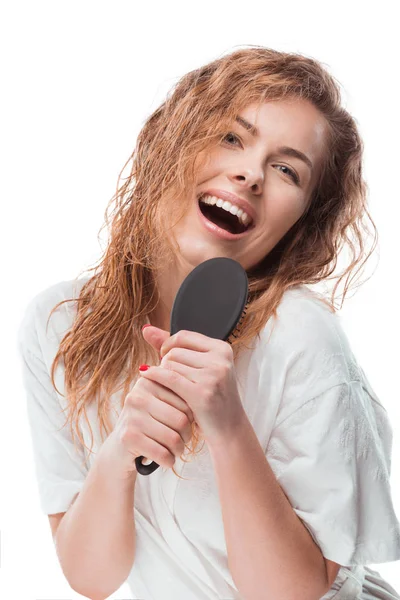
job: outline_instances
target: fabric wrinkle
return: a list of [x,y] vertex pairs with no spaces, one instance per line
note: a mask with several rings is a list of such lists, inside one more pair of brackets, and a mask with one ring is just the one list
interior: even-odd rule
[[[295,513],[305,526],[325,557],[342,565],[331,588],[322,600],[398,600],[400,596],[370,565],[400,560],[400,525],[394,509],[390,486],[391,457],[393,433],[387,410],[374,391],[351,349],[338,315],[333,313],[304,285],[286,292],[278,308],[278,318],[272,331],[270,319],[252,348],[244,351],[235,364],[243,406],[267,460]],[[179,457],[174,465],[182,480],[169,469],[160,468],[148,477],[137,475],[132,514],[136,528],[136,557],[127,581],[134,599],[159,600],[243,600],[236,587],[228,566],[226,541],[217,484],[206,442],[201,442],[202,448],[186,462]],[[50,369],[61,340],[72,324],[75,314],[74,303],[64,303],[51,317],[47,334],[45,330],[49,311],[61,300],[78,295],[85,279],[62,281],[40,292],[27,306],[18,334],[18,341],[41,511],[46,515],[66,512],[84,484],[88,471],[102,443],[95,405],[87,406],[87,413],[93,436],[93,453],[89,455],[78,441],[73,442],[62,411],[66,404],[62,368],[57,369],[56,382],[61,394],[57,393],[50,380]],[[88,424],[83,418],[79,425],[85,444],[90,448],[92,440]],[[118,392],[109,401],[117,406],[120,398]],[[87,468],[82,467],[87,456]]]

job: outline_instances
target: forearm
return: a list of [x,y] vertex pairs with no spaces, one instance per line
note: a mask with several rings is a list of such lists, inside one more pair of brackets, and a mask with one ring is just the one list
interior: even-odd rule
[[222,511],[229,566],[235,584],[245,600],[263,600],[270,598],[277,600],[317,600],[326,593],[328,587],[324,557],[308,531],[297,516],[279,484],[267,460],[251,424],[246,417],[240,430],[229,440],[219,441],[218,445],[209,447],[215,471]]
[[91,598],[105,598],[118,589],[126,579],[133,565],[135,549],[134,500],[134,491],[137,474],[136,470],[130,480],[118,480],[113,478],[106,460],[103,456],[100,449],[86,479],[80,494],[62,519],[56,533],[55,540],[58,557],[64,574],[72,589]]

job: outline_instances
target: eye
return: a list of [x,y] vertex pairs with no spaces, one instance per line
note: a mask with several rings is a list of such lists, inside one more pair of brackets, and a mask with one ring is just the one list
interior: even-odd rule
[[[241,141],[239,137],[235,134],[233,132],[229,132],[223,137],[223,141],[227,139],[230,136],[235,139],[239,141],[239,142]],[[231,142],[227,142],[231,145],[232,145]]]
[[284,165],[274,165],[281,168],[287,169],[289,173],[289,175],[292,179],[298,186],[299,183],[299,179],[297,175],[293,170],[288,167]]

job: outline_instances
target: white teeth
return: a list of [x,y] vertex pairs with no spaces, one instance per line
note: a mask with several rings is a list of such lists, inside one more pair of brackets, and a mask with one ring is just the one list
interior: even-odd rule
[[247,213],[240,208],[233,204],[228,201],[223,200],[214,196],[206,195],[202,197],[201,196],[200,201],[210,205],[216,205],[221,208],[232,214],[236,215],[241,222],[245,225],[249,225],[252,219]]

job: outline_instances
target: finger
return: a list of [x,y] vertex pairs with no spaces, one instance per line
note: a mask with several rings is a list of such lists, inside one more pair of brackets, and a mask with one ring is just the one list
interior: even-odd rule
[[[195,394],[195,384],[184,376],[177,372],[177,371],[159,366],[152,366],[145,371],[140,371],[140,377],[151,380],[164,386],[173,392],[186,402]],[[183,366],[180,368],[188,368]]]
[[[181,374],[191,379],[190,373],[192,370],[192,376],[195,376],[195,370],[199,370],[207,367],[210,363],[210,357],[209,353],[203,353],[178,347],[174,347],[166,354],[164,356],[161,361],[159,366],[167,368],[172,368]],[[178,368],[182,365],[182,369]]]
[[145,392],[151,395],[156,398],[156,399],[166,403],[180,411],[185,413],[189,419],[190,423],[194,421],[194,415],[191,409],[187,403],[183,399],[168,388],[152,380],[143,378],[143,381]]
[[200,333],[186,330],[181,330],[169,337],[162,345],[160,351],[160,356],[163,358],[166,353],[173,347],[177,346],[183,348],[191,349],[200,352],[207,352],[213,348],[218,341],[211,338]]
[[[184,412],[178,410],[168,403],[159,401],[159,399],[152,395],[149,395],[148,400],[147,415],[151,417],[155,421],[171,430],[175,431],[180,437],[180,441],[173,447],[181,453],[183,449],[180,444],[187,444],[190,440],[192,436],[192,426],[187,414]],[[157,430],[161,433],[160,429]]]

